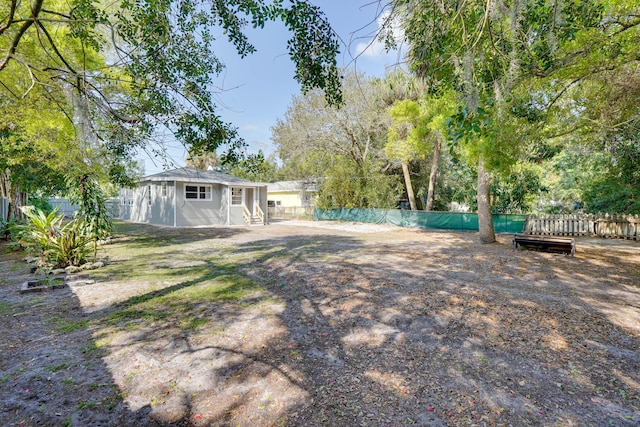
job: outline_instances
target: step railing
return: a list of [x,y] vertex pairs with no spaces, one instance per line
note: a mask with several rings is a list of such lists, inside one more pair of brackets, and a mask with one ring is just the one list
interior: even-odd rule
[[254,208],[254,209],[257,215],[260,219],[260,223],[264,225],[265,223],[265,215],[263,211],[259,205],[255,203]]
[[251,223],[251,217],[252,217],[251,213],[245,204],[242,204],[243,217],[249,226]]

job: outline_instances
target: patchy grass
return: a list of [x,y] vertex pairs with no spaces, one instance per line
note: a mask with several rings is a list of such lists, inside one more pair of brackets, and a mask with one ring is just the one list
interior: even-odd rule
[[[47,409],[66,407],[77,425],[91,425],[94,413],[109,417],[110,425],[126,419],[143,426],[147,418],[157,416],[180,425],[565,425],[638,425],[637,356],[637,244],[632,256],[595,249],[570,259],[546,254],[511,252],[506,236],[497,245],[478,245],[470,234],[431,233],[400,230],[363,235],[280,227],[187,230],[118,223],[120,235],[102,249],[113,263],[104,268],[84,273],[97,283],[73,288],[77,303],[68,296],[21,297],[12,310],[36,313],[39,327],[43,318],[61,332],[88,327],[94,334],[51,335],[47,342],[32,340],[37,356],[52,363],[48,370],[60,371]],[[8,375],[22,364],[35,374],[30,364],[17,359],[1,374],[9,392],[33,390],[42,377]],[[27,399],[19,418],[37,415],[39,402]],[[61,351],[76,359],[49,356],[54,345]],[[78,304],[87,314],[88,324],[78,316]],[[128,412],[141,403],[142,412]],[[120,405],[129,393],[130,405]]]
[[8,315],[13,313],[13,306],[11,303],[0,301],[0,316],[3,316]]
[[83,401],[79,403],[76,405],[76,409],[82,410],[83,409],[95,409],[97,405],[99,404],[95,402],[88,400],[90,401]]
[[174,324],[184,330],[196,329],[206,324],[209,320],[203,317],[202,307],[218,303],[236,303],[242,305],[247,301],[254,301],[256,296],[261,296],[260,288],[232,268],[221,275],[208,274],[198,279],[185,282],[147,294],[130,298],[104,320],[107,325],[124,327],[148,326],[158,322]]
[[69,364],[65,363],[61,363],[63,364],[52,365],[48,365],[44,367],[45,370],[53,373],[56,372],[66,369],[69,367]]
[[51,324],[55,326],[55,330],[60,333],[69,333],[88,328],[89,323],[89,319],[79,320],[70,319],[62,317],[56,316],[52,316],[45,320],[46,323]]
[[[119,328],[134,328],[169,324],[186,331],[200,328],[209,322],[206,311],[216,304],[228,303],[243,306],[257,304],[267,296],[260,282],[246,276],[241,269],[255,253],[243,253],[222,245],[202,231],[194,230],[169,230],[160,234],[154,229],[148,230],[143,226],[121,223],[116,223],[116,234],[125,234],[103,249],[113,262],[104,268],[89,272],[91,278],[97,281],[118,281],[149,286],[153,291],[133,296],[113,306],[105,317],[95,320],[97,326],[115,326]],[[268,257],[271,250],[267,248],[262,256]]]

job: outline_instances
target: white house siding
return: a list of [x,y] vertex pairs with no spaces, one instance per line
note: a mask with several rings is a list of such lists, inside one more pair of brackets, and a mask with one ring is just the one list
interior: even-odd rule
[[136,188],[133,194],[133,197],[131,209],[131,219],[136,222],[141,222],[148,223],[150,219],[150,211],[147,200],[146,196],[148,188],[146,182],[145,185],[140,187]]
[[246,225],[246,222],[243,215],[243,211],[241,206],[231,206],[230,213],[230,225]]
[[[255,195],[258,191],[258,203],[262,210],[266,216],[267,195],[266,186],[251,187],[241,187],[243,190],[243,202],[249,211],[254,213]],[[243,214],[243,209],[241,205],[230,205],[229,210],[229,225],[245,225],[247,224]],[[230,200],[229,190],[227,190],[223,199]],[[233,186],[231,187],[238,188],[237,186]]]
[[123,208],[121,212],[121,219],[135,222],[146,223],[150,223],[150,208],[148,204],[147,194],[148,182],[143,185],[131,190],[125,190],[126,195],[123,199]]
[[[241,205],[235,205],[231,204],[231,191],[232,187],[228,187],[226,190],[225,195],[228,203],[229,219],[228,225],[247,225],[243,215],[243,210]],[[246,189],[243,189],[243,201],[246,196]]]
[[173,206],[175,186],[175,182],[164,182],[166,186],[166,191],[163,191],[163,182],[152,182],[150,185],[151,187],[151,203],[149,211],[150,216],[148,222],[157,225],[174,226],[174,211]]
[[[262,211],[266,213],[266,184],[254,183],[214,171],[202,171],[190,168],[179,168],[174,170],[151,175],[143,179],[134,190],[122,190],[120,196],[119,214],[121,219],[138,222],[170,226],[244,225],[245,221],[242,212],[242,206],[230,206],[230,187],[246,188],[245,194],[251,199],[244,199],[252,207],[255,200],[260,202]],[[186,186],[198,187],[198,197],[186,198]],[[203,186],[211,190],[206,192],[209,197],[201,200],[199,191]],[[166,182],[166,195],[162,193],[162,184]],[[249,196],[259,190],[259,195],[257,199]]]
[[[176,226],[201,226],[225,224],[227,219],[226,210],[222,211],[222,190],[223,186],[218,184],[191,183],[177,182],[176,205],[177,217]],[[204,185],[211,186],[211,200],[195,200],[185,198],[185,185],[203,186]]]

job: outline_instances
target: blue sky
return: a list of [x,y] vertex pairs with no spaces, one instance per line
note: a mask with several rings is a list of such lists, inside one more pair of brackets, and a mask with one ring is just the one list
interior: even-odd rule
[[[299,84],[293,79],[294,67],[287,54],[286,44],[289,34],[280,23],[269,23],[262,29],[249,31],[249,37],[258,52],[241,59],[228,42],[221,40],[216,52],[226,66],[226,70],[215,83],[221,88],[218,98],[219,113],[224,120],[233,124],[248,144],[248,152],[254,153],[261,149],[268,155],[276,150],[271,141],[271,128],[278,118],[283,118],[293,96],[300,93]],[[395,66],[399,61],[399,55],[395,52],[387,53],[374,38],[379,25],[376,19],[380,14],[379,1],[365,0],[312,0],[312,3],[322,8],[334,29],[344,42],[338,62],[341,67],[353,68],[372,76],[382,76],[386,68]],[[168,144],[170,158],[176,166],[184,166],[185,150],[176,141]],[[162,163],[144,156],[146,175],[162,171]]]

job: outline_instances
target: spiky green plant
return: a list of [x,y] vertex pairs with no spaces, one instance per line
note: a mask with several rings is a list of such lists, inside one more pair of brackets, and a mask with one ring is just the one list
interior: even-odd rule
[[85,231],[86,227],[82,219],[74,219],[65,223],[64,216],[55,210],[48,214],[30,207],[21,208],[27,218],[27,223],[19,227],[19,241],[26,250],[36,254],[41,258],[42,264],[50,264],[56,267],[65,267],[71,265],[79,265],[85,262],[92,250],[89,245],[92,241],[92,236]]

